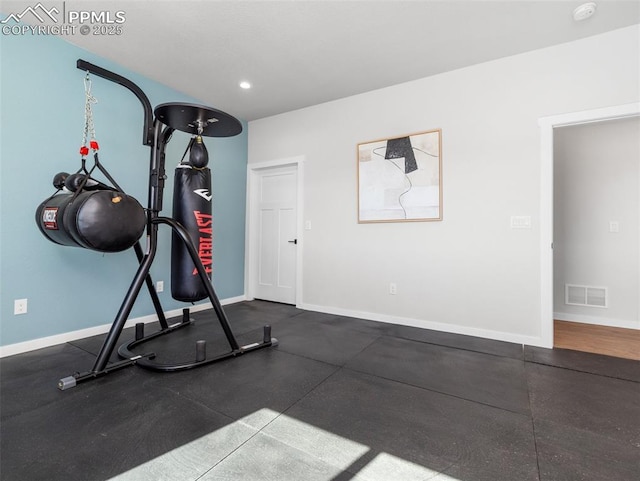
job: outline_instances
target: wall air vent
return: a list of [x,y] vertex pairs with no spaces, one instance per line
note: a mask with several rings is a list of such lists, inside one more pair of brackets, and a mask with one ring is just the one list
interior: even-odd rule
[[608,300],[607,287],[599,287],[567,284],[565,284],[565,304],[570,305],[574,305],[590,307],[594,307],[607,308]]

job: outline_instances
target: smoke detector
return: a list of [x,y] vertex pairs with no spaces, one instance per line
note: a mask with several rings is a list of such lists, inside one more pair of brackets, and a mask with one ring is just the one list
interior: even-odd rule
[[593,16],[597,8],[597,4],[593,2],[589,2],[579,6],[574,10],[573,15],[574,20],[577,22],[583,21]]

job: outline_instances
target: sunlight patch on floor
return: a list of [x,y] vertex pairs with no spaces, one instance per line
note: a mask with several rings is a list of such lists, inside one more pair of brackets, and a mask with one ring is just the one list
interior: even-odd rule
[[[278,472],[279,467],[272,462],[281,458],[277,453],[243,452],[243,445],[259,434],[270,437],[276,444],[285,445],[299,453],[299,457],[287,460],[287,470],[283,467],[282,474],[291,471],[290,463],[299,464],[299,473],[305,473],[305,458],[311,463],[321,462],[330,467],[355,473],[352,479],[356,481],[426,480],[441,481],[460,481],[442,473],[384,452],[375,453],[367,446],[283,414],[264,408],[206,435],[155,458],[113,478],[112,481],[179,480],[183,481],[196,480],[206,474],[215,478],[215,465],[235,464],[237,455],[247,461],[247,472],[252,472],[252,479],[260,480],[260,472],[252,468],[251,463],[268,466],[270,472]],[[261,430],[254,428],[256,419],[274,420]],[[327,474],[326,479],[313,478],[319,481],[331,481],[336,476]],[[263,472],[267,479],[272,479],[267,473]]]

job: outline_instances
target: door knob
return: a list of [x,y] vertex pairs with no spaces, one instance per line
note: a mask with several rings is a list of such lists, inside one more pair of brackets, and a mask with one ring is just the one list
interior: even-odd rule
[[297,243],[297,239],[293,239],[295,240],[289,240],[288,243],[298,244]]

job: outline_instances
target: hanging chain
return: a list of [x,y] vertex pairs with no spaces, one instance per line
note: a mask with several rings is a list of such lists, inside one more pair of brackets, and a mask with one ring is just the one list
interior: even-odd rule
[[88,71],[84,80],[85,90],[85,122],[82,145],[80,149],[80,152],[83,159],[89,152],[89,147],[87,147],[87,139],[89,139],[90,148],[96,152],[99,148],[98,143],[95,138],[95,129],[93,119],[92,104],[96,104],[97,100],[91,93],[91,80]]

